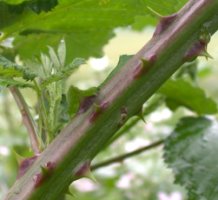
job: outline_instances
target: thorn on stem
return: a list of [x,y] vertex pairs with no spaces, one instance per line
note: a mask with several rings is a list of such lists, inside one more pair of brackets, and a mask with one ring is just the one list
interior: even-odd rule
[[144,123],[146,123],[145,118],[144,120],[143,109],[142,107],[137,115]]
[[79,109],[78,114],[81,114],[85,112],[89,109],[96,99],[96,95],[92,95],[92,96],[85,97],[80,104],[80,105]]
[[43,175],[45,176],[49,176],[53,171],[55,168],[55,163],[54,163],[50,161],[46,163],[45,166],[41,166],[41,170]]
[[23,176],[32,165],[38,157],[39,156],[32,156],[34,157],[27,158],[22,161],[21,162],[19,166],[19,168],[17,178],[18,179]]
[[[150,56],[149,54],[148,61],[151,63],[149,64],[153,64],[157,59],[157,55],[155,54],[151,54]],[[144,61],[145,61],[145,60],[144,59]],[[145,63],[144,62],[144,64],[145,64]]]
[[210,59],[208,58],[213,59],[213,58],[206,50],[202,52],[198,55],[200,56],[204,56],[206,59]]
[[86,161],[78,166],[75,172],[75,176],[78,177],[83,177],[87,175],[90,171],[90,167],[91,161],[87,160],[89,161]]
[[46,163],[45,166],[48,170],[52,171],[56,166],[54,162],[49,161],[49,162]]
[[173,14],[173,15],[162,17],[161,18],[159,23],[153,35],[153,37],[155,37],[163,33],[173,22],[177,17],[177,14]]
[[41,166],[41,172],[34,175],[33,178],[35,188],[40,186],[45,180],[46,179],[50,176],[53,171],[55,167],[55,163],[50,161],[46,163],[45,166]]
[[43,182],[44,181],[44,177],[42,173],[38,173],[33,176],[34,186],[36,188],[40,186]]
[[94,104],[95,108],[94,112],[92,112],[89,118],[89,122],[91,123],[95,121],[102,112],[109,106],[109,102],[102,102],[100,105],[96,104]]
[[154,61],[156,57],[157,56],[153,55],[148,59],[150,60],[141,59],[141,63],[138,65],[136,67],[133,72],[133,79],[137,79],[148,72],[152,65],[152,64]]
[[95,121],[102,112],[101,108],[100,108],[96,103],[94,112],[92,112],[89,118],[89,122],[92,123]]
[[125,122],[128,116],[128,112],[127,107],[122,107],[120,111],[121,112],[120,116],[119,127],[123,125]]
[[163,16],[159,13],[150,7],[148,5],[147,8],[154,17],[158,18],[162,18]]
[[108,108],[109,104],[109,102],[105,101],[106,102],[102,102],[100,105],[100,109],[104,110]]
[[196,42],[195,42],[193,46],[185,53],[184,60],[189,62],[194,60],[195,59],[197,58],[195,57],[202,56],[206,57],[206,59],[211,58],[213,57],[208,53],[206,49],[207,49],[207,43],[205,41],[199,40]]

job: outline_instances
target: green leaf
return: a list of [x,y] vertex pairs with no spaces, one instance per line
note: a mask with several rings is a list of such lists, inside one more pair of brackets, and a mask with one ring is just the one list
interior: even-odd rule
[[[60,39],[65,38],[67,45],[68,53],[66,56],[68,61],[76,57],[82,57],[86,58],[90,56],[100,57],[102,53],[102,47],[110,38],[114,36],[113,28],[128,26],[136,22],[138,18],[151,14],[147,7],[148,6],[152,7],[152,9],[166,10],[168,15],[173,12],[180,6],[179,1],[165,0],[158,0],[156,4],[152,3],[152,1],[138,0],[116,0],[111,1],[99,0],[92,0],[88,1],[84,0],[79,1],[75,0],[70,1],[66,0],[59,1],[59,5],[49,12],[42,12],[38,15],[26,9],[21,13],[17,13],[11,12],[6,6],[0,6],[0,30],[4,32],[4,37],[15,36],[14,47],[22,59],[30,58],[34,55],[39,55],[39,51],[47,52],[46,45],[57,47]],[[144,22],[148,24],[149,20]],[[141,23],[140,26],[144,26]]]
[[62,94],[62,96],[60,104],[58,113],[59,117],[59,119],[57,121],[59,122],[59,126],[61,126],[66,123],[69,122],[70,117],[68,113],[68,105],[67,98],[65,94]]
[[86,90],[80,90],[79,88],[72,86],[70,86],[69,90],[68,88],[67,97],[68,107],[68,111],[71,117],[72,116],[79,110],[79,108],[81,103],[87,96],[88,98],[94,96],[98,92],[98,88],[94,87],[92,87]]
[[204,91],[200,88],[191,84],[191,83],[182,79],[173,80],[171,79],[166,82],[159,90],[159,92],[167,97],[167,102],[169,107],[174,109],[178,107],[179,106],[184,106],[200,115],[205,114],[213,114],[217,113],[217,105],[212,99],[207,97]]
[[135,30],[142,31],[148,24],[154,26],[157,24],[158,21],[159,20],[149,15],[138,15],[140,16],[136,16],[133,25],[132,23],[132,28]]
[[69,64],[56,73],[52,75],[49,76],[49,77],[42,81],[41,86],[42,87],[46,87],[47,85],[57,81],[66,79],[67,78],[71,75],[73,71],[77,69],[80,65],[85,64],[85,60],[81,58],[77,58],[75,59],[74,59],[72,63]]
[[49,53],[50,59],[53,64],[53,66],[57,69],[61,67],[61,64],[59,60],[58,56],[53,48],[49,46],[48,49],[49,47]]
[[211,120],[207,118],[201,117],[196,118],[192,117],[187,117],[183,118],[177,126],[175,130],[167,139],[165,143],[165,152],[164,156],[165,160],[168,165],[172,169],[175,176],[175,182],[184,186],[188,191],[189,200],[218,200],[218,177],[217,179],[218,171],[218,159],[217,155],[218,149],[218,125],[217,121]]
[[6,78],[10,78],[21,77],[26,80],[33,80],[31,79],[35,78],[35,74],[24,67],[12,62],[4,57],[0,55],[0,77]]
[[42,11],[49,11],[58,4],[58,0],[0,0],[0,4],[2,2],[8,4],[9,4],[8,7],[12,13],[13,12],[21,13],[26,9],[30,9],[35,12],[38,13],[40,13]]
[[42,11],[49,11],[53,8],[58,4],[58,0],[31,0],[33,1],[28,1],[27,4],[28,7],[31,8],[34,12],[39,13]]
[[121,55],[119,58],[119,60],[117,66],[114,68],[103,82],[100,87],[104,86],[120,69],[126,64],[129,59],[131,59],[132,55]]
[[[161,15],[166,16],[164,15],[169,15],[178,10],[188,1],[186,0],[155,0],[157,1],[151,0],[144,0],[144,1],[146,4],[146,6],[154,10]],[[147,12],[151,15],[137,15],[133,24],[132,25],[133,28],[137,30],[142,30],[147,24],[155,26],[157,23],[159,19],[154,15],[156,14],[152,13],[149,9],[145,12]]]
[[67,94],[68,110],[69,115],[72,116],[79,110],[79,108],[81,97],[81,93],[79,89],[73,86],[71,86],[68,90]]
[[22,77],[23,73],[22,74],[23,68],[12,62],[0,55],[0,76],[5,77]]
[[147,6],[151,8],[162,15],[168,15],[182,7],[182,5],[183,5],[189,0],[154,0],[156,1],[152,0],[144,0],[142,1],[146,2]]
[[4,87],[15,86],[23,88],[26,87],[33,88],[35,87],[31,84],[30,83],[19,80],[15,80],[11,78],[8,78],[0,77],[0,84],[1,88],[2,86]]
[[50,59],[56,69],[58,70],[58,68],[64,67],[65,63],[66,55],[66,45],[64,40],[62,39],[60,42],[59,47],[58,45],[57,54],[54,49],[55,48],[53,48],[49,46],[49,51]]
[[60,42],[59,46],[58,47],[58,56],[61,66],[64,66],[65,65],[66,55],[66,47],[65,40],[62,39]]
[[98,87],[91,87],[85,90],[80,90],[81,93],[83,97],[85,97],[92,96],[97,94],[99,89]]
[[6,2],[4,3],[15,5],[20,4],[26,1],[27,0],[0,0],[0,2]]

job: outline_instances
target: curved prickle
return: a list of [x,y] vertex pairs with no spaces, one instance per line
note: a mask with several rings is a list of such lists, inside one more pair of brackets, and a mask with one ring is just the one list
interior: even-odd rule
[[19,168],[17,178],[18,179],[26,173],[26,172],[30,167],[31,166],[32,166],[35,161],[38,157],[39,156],[32,156],[34,157],[27,158],[22,161],[21,162],[19,166]]
[[177,14],[173,14],[173,15],[162,17],[161,18],[159,23],[155,30],[154,35],[153,33],[153,37],[155,37],[161,34],[167,29],[168,29],[169,26],[173,23],[177,16]]
[[141,59],[141,63],[135,67],[135,70],[133,72],[133,79],[137,79],[141,76],[146,74],[150,69],[151,68],[153,63],[155,59],[155,56],[152,56],[150,60]]
[[33,176],[34,186],[36,188],[40,186],[43,182],[44,181],[44,177],[42,173],[38,173]]
[[92,105],[95,101],[96,99],[96,95],[92,95],[92,96],[85,97],[80,104],[80,105],[79,109],[78,114],[81,114],[87,111]]

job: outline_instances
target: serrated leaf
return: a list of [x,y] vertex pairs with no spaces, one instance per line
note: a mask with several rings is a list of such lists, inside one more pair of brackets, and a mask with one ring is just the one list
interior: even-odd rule
[[55,48],[50,47],[49,45],[48,49],[49,47],[49,53],[50,59],[53,64],[57,71],[58,69],[59,71],[59,68],[63,67],[65,63],[66,53],[66,48],[65,41],[62,39],[59,44],[57,51],[57,54],[54,49]]
[[66,53],[66,46],[65,41],[66,40],[62,39],[59,44],[58,49],[58,57],[61,65],[64,66],[65,65]]
[[4,3],[15,5],[20,4],[26,1],[27,0],[0,0],[0,2],[6,2]]
[[3,78],[5,77],[0,77],[0,84],[1,88],[2,86],[4,87],[15,86],[23,88],[27,87],[32,88],[33,88],[35,87],[31,84],[30,83],[18,80],[15,80],[11,78],[5,78],[7,77]]
[[35,78],[35,74],[32,72],[27,69],[29,68],[26,68],[17,64],[12,62],[4,57],[0,55],[0,77],[9,78],[21,77],[26,80],[33,80],[31,79]]
[[44,80],[42,81],[41,86],[42,87],[46,87],[47,85],[57,81],[66,79],[67,78],[71,75],[73,71],[77,69],[80,65],[85,64],[85,60],[81,58],[77,58],[73,60],[73,62],[66,66],[62,69],[56,73],[50,76]]
[[49,47],[49,53],[50,59],[53,64],[53,66],[57,69],[61,67],[61,64],[59,60],[58,56],[52,47],[49,46],[48,49]]
[[169,107],[174,109],[178,107],[179,106],[184,106],[200,115],[205,114],[213,114],[217,113],[217,104],[212,99],[207,97],[204,91],[200,88],[196,86],[195,86],[189,82],[182,79],[172,80],[173,79],[169,80],[160,88],[158,92],[166,96],[168,100],[168,103]]
[[40,59],[40,60],[42,64],[39,68],[37,65],[37,67],[40,72],[38,74],[41,79],[46,79],[46,77],[50,76],[52,72],[52,68],[53,64],[48,56],[42,53],[41,52]]
[[22,74],[23,69],[19,66],[16,64],[12,62],[0,55],[0,76],[7,77],[21,77],[23,73]]
[[[79,1],[75,0],[70,1],[66,0],[62,0],[54,9],[47,13],[42,12],[38,15],[27,10],[21,13],[14,13],[4,6],[0,6],[0,28],[6,35],[15,37],[14,46],[21,58],[30,58],[34,55],[39,55],[39,52],[43,51],[44,53],[48,50],[44,47],[48,45],[50,46],[57,47],[60,40],[64,37],[67,43],[68,54],[66,56],[67,62],[73,58],[78,57],[82,57],[87,58],[91,56],[98,57],[102,55],[102,46],[107,43],[110,38],[114,36],[113,28],[120,27],[126,27],[136,22],[136,17],[144,16],[149,14],[147,7],[148,6],[155,10],[157,9],[167,11],[167,14],[172,13],[181,6],[180,1],[166,0],[157,0],[155,5],[152,1],[134,0],[115,0],[117,1],[92,0],[88,1],[84,0]],[[52,1],[39,0],[49,5]],[[145,20],[145,25],[149,24],[149,20]]]
[[31,0],[33,1],[28,1],[28,5],[26,5],[34,11],[34,12],[39,13],[42,11],[46,11],[47,12],[51,10],[53,8],[58,4],[58,0],[33,0],[35,1]]
[[25,9],[30,9],[35,12],[38,13],[40,13],[42,11],[49,11],[58,4],[58,0],[0,0],[0,4],[2,2],[8,4],[9,4],[9,9],[10,7],[11,12],[20,13],[21,13],[25,11]]
[[151,0],[143,0],[146,2],[147,6],[151,8],[162,15],[168,15],[172,13],[172,11],[176,11],[177,10],[189,0],[155,0],[157,1]]
[[20,71],[12,67],[10,68],[4,68],[0,66],[0,76],[3,77],[22,77],[23,73]]
[[217,121],[211,120],[207,118],[203,117],[187,117],[183,118],[177,126],[174,132],[166,139],[164,151],[165,151],[164,156],[166,162],[171,169],[172,169],[175,176],[175,182],[184,186],[188,190],[189,200],[218,200],[218,159],[217,155],[218,149],[218,125]]

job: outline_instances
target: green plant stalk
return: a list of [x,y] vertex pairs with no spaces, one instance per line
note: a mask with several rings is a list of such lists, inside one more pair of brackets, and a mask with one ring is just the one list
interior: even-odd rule
[[133,127],[141,120],[142,120],[144,117],[146,122],[146,120],[145,116],[146,116],[154,111],[159,106],[164,102],[163,99],[165,99],[161,96],[155,96],[153,100],[147,105],[143,109],[142,113],[139,113],[139,116],[134,117],[130,119],[130,120],[125,123],[125,125],[120,128],[113,136],[109,141],[106,147],[113,143],[115,141],[130,130]]
[[40,149],[39,144],[38,137],[36,129],[36,126],[34,121],[32,118],[31,114],[30,114],[28,106],[25,101],[22,95],[18,89],[19,88],[14,87],[10,87],[11,94],[12,94],[16,102],[22,116],[23,122],[28,132],[32,149],[35,155],[41,154],[40,153]]
[[91,167],[91,171],[96,170],[100,168],[105,167],[112,164],[116,163],[120,163],[127,159],[128,159],[139,154],[152,149],[158,147],[164,143],[164,140],[161,140],[157,141],[151,144],[144,147],[139,148],[131,152],[121,155],[109,159],[93,165]]
[[[48,119],[46,109],[44,103],[43,96],[41,95],[42,93],[40,90],[39,86],[36,80],[34,80],[34,84],[37,96],[37,97],[39,100],[39,112],[38,110],[39,118],[38,125],[39,135],[41,139],[40,143],[43,150],[46,145],[46,143],[48,139],[48,135],[47,131],[48,127]],[[45,140],[44,140],[41,138],[45,138]]]
[[[153,37],[140,51],[101,88],[97,96],[94,104],[85,112],[79,112],[68,126],[64,128],[61,132],[41,155],[37,159],[25,174],[14,183],[5,200],[22,200],[26,199],[49,200],[59,199],[59,196],[64,193],[70,183],[74,180],[82,176],[88,168],[90,162],[93,158],[105,145],[126,120],[140,111],[143,104],[184,62],[191,60],[201,53],[198,48],[195,48],[205,26],[209,34],[213,34],[218,28],[218,0],[190,0],[180,11],[173,16],[160,20],[163,22],[159,24]],[[50,173],[44,174],[40,171],[43,166]]]

